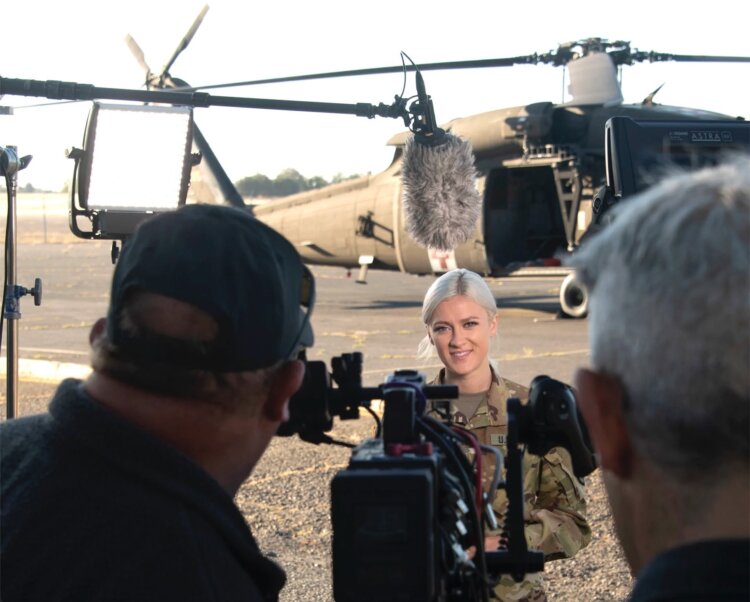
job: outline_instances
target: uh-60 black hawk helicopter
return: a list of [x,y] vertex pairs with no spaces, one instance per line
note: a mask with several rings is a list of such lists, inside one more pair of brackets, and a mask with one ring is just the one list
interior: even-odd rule
[[[293,76],[200,87],[205,89],[403,72],[499,67],[541,63],[564,67],[569,75],[570,101],[562,104],[542,102],[491,111],[452,120],[440,127],[470,142],[478,175],[476,185],[483,202],[474,235],[451,251],[441,251],[420,246],[407,232],[401,171],[405,144],[412,132],[397,133],[387,143],[395,148],[392,162],[385,171],[250,207],[256,217],[273,227],[294,243],[307,263],[360,269],[358,281],[365,281],[367,268],[388,269],[417,274],[435,274],[460,266],[490,277],[529,272],[528,265],[555,264],[555,257],[574,250],[596,226],[597,193],[605,182],[605,125],[611,117],[624,116],[640,121],[689,120],[694,122],[745,119],[701,110],[655,104],[653,92],[639,104],[624,104],[618,75],[622,67],[644,61],[725,62],[750,62],[750,57],[680,55],[634,50],[628,42],[592,38],[564,44],[551,52],[506,58],[396,66]],[[194,143],[203,158],[191,176],[191,195],[196,200],[247,206],[197,127],[193,127]],[[149,68],[137,43],[128,35],[128,45],[145,72],[148,89],[199,90],[170,75],[168,71],[191,40],[208,9],[206,5],[159,75]],[[560,289],[561,308],[565,314],[579,318],[586,313],[587,297],[572,274],[567,275]]]
[[[404,217],[401,170],[404,145],[411,132],[405,131],[387,141],[395,150],[391,164],[384,172],[279,199],[253,208],[255,216],[275,228],[295,244],[308,263],[348,267],[361,266],[359,281],[364,280],[368,267],[420,274],[439,273],[455,267],[467,268],[490,277],[533,271],[526,267],[575,249],[594,225],[594,198],[605,182],[604,124],[613,116],[626,116],[636,120],[724,120],[744,118],[701,110],[655,104],[653,92],[639,104],[624,104],[618,74],[621,67],[643,61],[750,62],[750,57],[678,55],[634,50],[628,42],[592,38],[560,45],[552,52],[507,58],[424,64],[418,66],[419,71],[490,67],[545,63],[568,68],[572,101],[561,104],[546,102],[495,110],[452,120],[440,127],[471,142],[478,174],[477,186],[483,198],[482,211],[473,238],[448,252],[423,248],[408,235]],[[410,65],[314,74],[237,83],[244,85],[389,73],[416,68]],[[578,318],[586,314],[587,298],[572,274],[561,285],[560,298],[563,313]],[[223,187],[221,194],[225,199],[238,199],[236,189]],[[225,174],[218,173],[218,182],[230,182]]]

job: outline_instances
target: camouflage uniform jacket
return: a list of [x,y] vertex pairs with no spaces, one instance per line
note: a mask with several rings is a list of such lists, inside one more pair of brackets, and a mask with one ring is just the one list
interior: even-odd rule
[[[529,548],[544,551],[545,561],[571,557],[590,542],[591,532],[585,517],[586,506],[584,485],[573,473],[570,455],[564,448],[554,448],[543,457],[525,453],[523,463],[525,535]],[[453,422],[473,432],[481,443],[498,447],[506,456],[507,418],[506,401],[508,397],[519,397],[524,404],[528,398],[528,388],[498,376],[493,372],[494,383],[472,417],[465,416],[452,407]],[[523,582],[515,583],[510,576],[503,576],[494,591],[501,601],[529,601],[538,602],[546,600],[542,583],[542,573],[528,574]],[[493,502],[493,507],[500,522],[507,508],[507,498],[504,490],[499,490]],[[443,382],[444,370],[430,383],[438,384]],[[482,471],[490,476],[494,468],[494,463]],[[491,457],[484,454],[485,465],[491,464]]]

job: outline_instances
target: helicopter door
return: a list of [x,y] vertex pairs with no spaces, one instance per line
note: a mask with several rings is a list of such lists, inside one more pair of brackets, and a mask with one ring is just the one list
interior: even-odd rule
[[553,257],[558,250],[565,249],[567,244],[565,230],[560,211],[554,173],[549,165],[535,166],[501,167],[493,169],[488,173],[485,191],[484,214],[485,230],[484,234],[488,261],[493,274],[500,274],[519,267]]

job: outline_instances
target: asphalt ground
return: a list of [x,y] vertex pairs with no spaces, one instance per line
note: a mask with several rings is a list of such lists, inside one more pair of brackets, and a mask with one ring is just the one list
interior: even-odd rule
[[[62,196],[19,195],[17,235],[17,284],[31,288],[36,277],[43,281],[43,303],[37,308],[29,296],[21,298],[21,317],[18,321],[19,370],[27,380],[58,380],[69,373],[78,377],[88,364],[88,331],[97,318],[105,315],[112,271],[109,242],[78,239],[68,230],[65,200]],[[415,350],[424,333],[420,318],[422,296],[432,280],[432,276],[416,276],[394,272],[370,271],[367,284],[355,283],[356,271],[349,273],[344,268],[312,267],[317,286],[317,302],[312,319],[317,344],[309,351],[309,359],[329,361],[332,356],[358,350],[365,355],[364,376],[365,385],[376,384],[392,371],[401,368],[419,368],[429,372],[438,367],[437,361],[422,363],[415,358]],[[497,300],[500,335],[493,351],[506,377],[527,384],[534,375],[542,373],[564,380],[570,380],[575,367],[587,362],[586,321],[558,319],[558,289],[562,277],[534,277],[488,279]],[[26,413],[21,399],[20,413]],[[4,374],[5,360],[0,369]]]
[[[110,243],[77,239],[68,230],[65,203],[59,195],[46,197],[19,195],[17,238],[17,283],[30,288],[38,276],[43,282],[43,300],[38,308],[28,296],[21,300],[22,317],[18,322],[18,416],[44,411],[58,381],[67,376],[84,377],[88,370],[88,331],[96,319],[106,313],[111,272]],[[329,480],[346,465],[350,452],[343,447],[310,445],[295,438],[277,438],[236,498],[264,551],[276,558],[289,572],[290,584],[281,595],[284,601],[331,600]],[[316,342],[307,359],[329,362],[332,356],[357,351],[364,353],[363,385],[377,385],[396,369],[417,368],[431,376],[439,366],[436,359],[425,362],[416,359],[416,348],[425,333],[420,318],[422,296],[434,278],[371,270],[366,284],[356,284],[356,269],[349,273],[344,268],[312,267],[317,286],[317,302],[312,319]],[[558,289],[562,276],[488,279],[498,304],[499,334],[493,353],[504,376],[527,385],[539,373],[570,382],[576,366],[587,365],[587,322],[558,318]],[[553,563],[548,581],[550,600],[618,600],[624,597],[631,582],[614,540],[610,518],[599,476],[590,478],[591,518],[595,523],[595,541],[574,560]],[[337,422],[331,436],[354,443],[373,434],[373,422],[369,417],[355,421]],[[0,369],[3,419],[6,405],[6,348],[4,344]]]

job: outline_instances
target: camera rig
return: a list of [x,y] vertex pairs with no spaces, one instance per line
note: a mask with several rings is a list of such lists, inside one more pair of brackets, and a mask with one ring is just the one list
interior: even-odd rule
[[[543,553],[528,550],[524,533],[522,457],[525,451],[542,456],[558,445],[570,451],[575,475],[581,479],[596,468],[587,432],[578,414],[574,391],[567,385],[543,375],[533,379],[527,404],[516,398],[507,399],[508,429],[506,458],[496,448],[479,444],[474,434],[450,423],[449,400],[458,397],[458,388],[452,385],[428,386],[419,371],[398,369],[377,387],[362,387],[362,353],[351,353],[332,358],[330,374],[324,361],[308,361],[304,384],[290,402],[290,420],[279,429],[279,436],[298,434],[301,439],[314,443],[338,443],[325,433],[333,428],[333,418],[357,419],[362,407],[371,413],[377,422],[376,436],[354,447],[348,467],[337,474],[331,483],[331,512],[333,527],[333,590],[336,601],[428,601],[487,600],[499,576],[507,574],[519,582],[526,573],[543,571]],[[498,487],[506,489],[508,508],[498,525],[491,502]],[[501,532],[499,550],[485,551],[485,526]],[[483,482],[483,456],[495,456],[494,474],[488,487]],[[370,406],[374,399],[383,400],[383,423]]]

